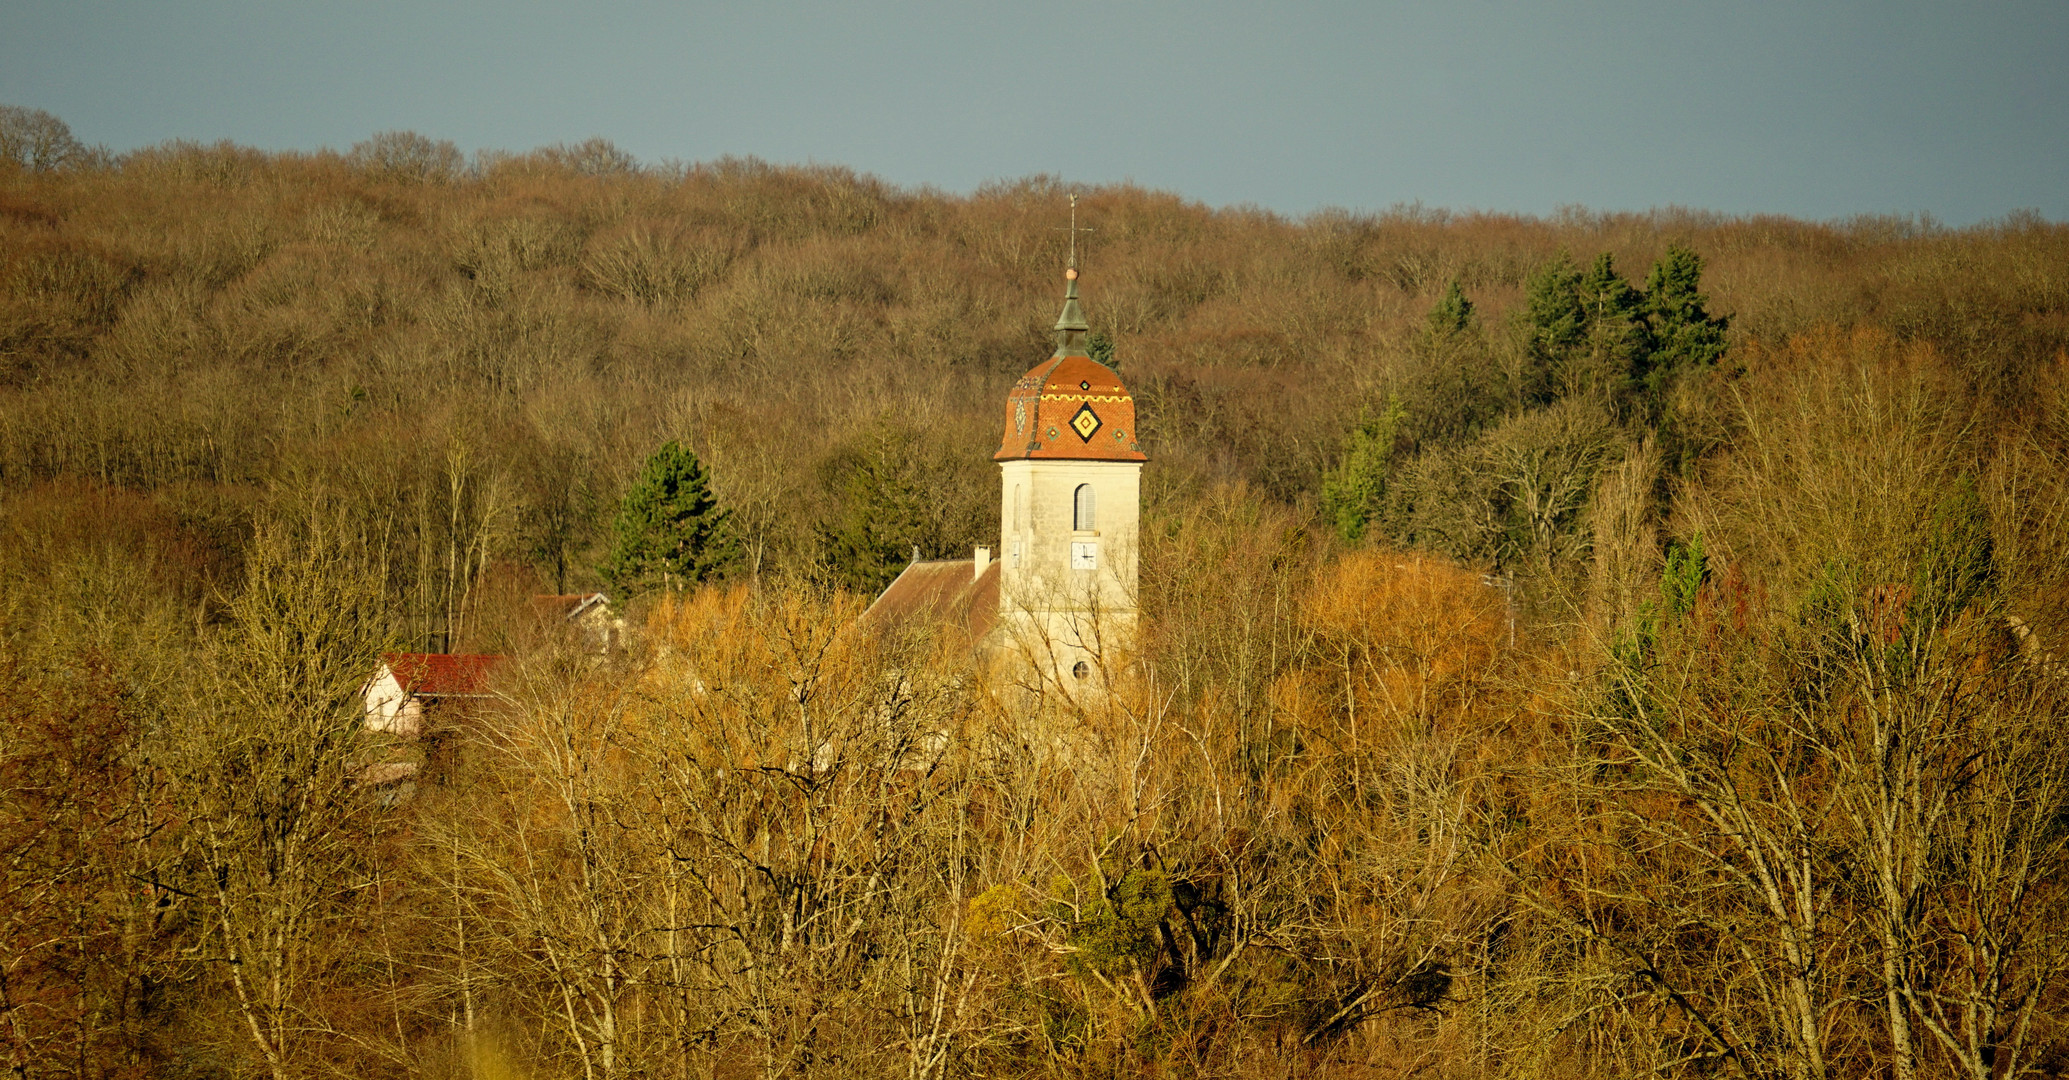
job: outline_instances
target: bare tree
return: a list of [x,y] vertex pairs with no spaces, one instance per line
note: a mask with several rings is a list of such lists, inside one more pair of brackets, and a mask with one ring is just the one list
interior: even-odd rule
[[193,837],[188,888],[206,913],[210,960],[229,989],[251,1049],[276,1079],[296,1074],[305,1037],[326,1027],[311,993],[332,984],[333,930],[349,918],[357,885],[362,815],[369,806],[353,786],[362,743],[359,695],[389,634],[385,570],[347,523],[320,505],[304,505],[261,525],[248,550],[244,588],[227,602],[229,626],[209,647],[207,675],[177,720],[175,794]]
[[954,1054],[959,1028],[975,1019],[963,1003],[957,910],[964,889],[956,855],[970,846],[964,794],[968,767],[961,681],[912,652],[884,653],[849,623],[859,609],[851,600],[824,603],[794,592],[754,596],[741,592],[722,602],[713,597],[657,615],[669,636],[673,691],[658,699],[642,754],[657,782],[647,821],[667,839],[670,927],[664,955],[685,1022],[715,1048],[750,1048],[764,1075],[858,1067],[882,1054],[901,1052],[911,1076],[939,1075]]
[[87,151],[73,136],[68,126],[61,119],[46,111],[10,105],[0,105],[0,161],[8,161],[31,171],[46,172],[62,168],[84,158]]
[[[502,971],[544,992],[522,995],[536,1019],[560,1030],[586,1078],[610,1080],[635,1067],[640,1033],[630,1028],[655,921],[649,908],[656,839],[643,830],[636,802],[644,778],[625,752],[626,697],[590,655],[549,651],[528,659],[506,677],[507,701],[478,719],[482,768],[470,776],[481,792],[494,794],[496,811],[468,826],[467,876],[484,895],[455,913],[454,963],[468,963],[464,908],[481,905],[500,914],[494,921],[476,919],[476,934],[496,951]],[[472,984],[460,981],[461,999],[472,1008]]]
[[412,131],[390,131],[379,133],[353,146],[347,160],[377,178],[391,181],[413,183],[443,183],[458,179],[464,170],[465,159],[451,141],[433,139]]

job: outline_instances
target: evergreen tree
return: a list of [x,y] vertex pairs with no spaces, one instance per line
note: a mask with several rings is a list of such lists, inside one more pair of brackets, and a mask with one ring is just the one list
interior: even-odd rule
[[1555,261],[1539,269],[1526,280],[1526,303],[1523,311],[1524,367],[1518,397],[1522,404],[1544,404],[1566,397],[1581,396],[1596,400],[1620,415],[1625,412],[1652,350],[1646,296],[1619,275],[1611,253],[1599,254],[1585,273],[1563,251]]
[[838,465],[828,483],[837,504],[835,515],[815,526],[822,562],[838,583],[867,594],[881,591],[911,559],[916,549],[926,555],[937,555],[938,538],[929,527],[926,491],[907,470],[875,454],[863,454]]
[[1447,445],[1467,439],[1500,415],[1507,402],[1503,394],[1504,379],[1480,329],[1473,304],[1466,297],[1455,278],[1427,315],[1425,326],[1414,348],[1419,362],[1408,369],[1397,384],[1398,397],[1392,407],[1403,415],[1394,432],[1396,451],[1412,452],[1442,444]]
[[1670,378],[1682,371],[1714,364],[1723,353],[1728,319],[1711,316],[1706,309],[1706,297],[1700,292],[1701,256],[1678,245],[1670,247],[1649,273],[1644,296],[1652,347],[1643,377],[1648,390],[1656,394]]
[[1351,542],[1359,541],[1383,508],[1396,435],[1404,414],[1403,405],[1396,399],[1380,417],[1366,416],[1346,440],[1343,455],[1336,468],[1324,473],[1321,492],[1322,509],[1344,540]]
[[1614,267],[1613,255],[1605,251],[1597,256],[1589,271],[1580,281],[1580,294],[1588,322],[1621,330],[1638,322],[1644,315],[1644,295],[1624,280]]
[[1532,273],[1525,282],[1526,300],[1523,311],[1525,367],[1516,390],[1521,404],[1543,404],[1558,397],[1558,374],[1569,366],[1572,357],[1586,342],[1588,318],[1581,296],[1581,274],[1563,250],[1555,260]]
[[1426,336],[1433,341],[1441,341],[1467,333],[1472,329],[1474,306],[1464,295],[1458,280],[1454,278],[1443,296],[1427,315]]
[[599,570],[621,599],[657,588],[677,589],[715,577],[732,561],[735,552],[726,512],[718,507],[705,471],[693,452],[671,440],[647,459],[640,477],[623,497],[613,530],[613,547],[609,561]]
[[1964,472],[1955,479],[1952,492],[1935,506],[1915,537],[1916,550],[1911,606],[1913,618],[1923,627],[1945,627],[1973,604],[1987,600],[1996,590],[2000,576],[1989,511],[1979,496],[1974,478]]
[[1615,268],[1611,253],[1600,253],[1587,273],[1580,281],[1579,294],[1587,319],[1586,346],[1568,375],[1568,393],[1591,393],[1621,414],[1651,352],[1644,295],[1622,278]]
[[1087,351],[1089,358],[1117,372],[1118,364],[1115,354],[1115,342],[1104,330],[1092,334],[1087,343]]
[[936,558],[963,551],[997,530],[996,474],[960,446],[926,431],[887,420],[835,451],[820,467],[820,480],[832,502],[832,513],[815,525],[819,563],[833,581],[860,592],[879,592],[910,562],[916,547],[921,557]]

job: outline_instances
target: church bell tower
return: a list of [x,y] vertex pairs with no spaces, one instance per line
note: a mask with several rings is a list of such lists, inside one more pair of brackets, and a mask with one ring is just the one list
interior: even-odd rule
[[1141,467],[1147,459],[1137,443],[1135,404],[1116,373],[1088,355],[1089,328],[1079,304],[1077,273],[1073,257],[1052,356],[1016,382],[1007,397],[1003,442],[996,456],[1002,479],[999,626],[1028,658],[1057,678],[1082,683],[1108,671],[1133,637],[1136,626]]

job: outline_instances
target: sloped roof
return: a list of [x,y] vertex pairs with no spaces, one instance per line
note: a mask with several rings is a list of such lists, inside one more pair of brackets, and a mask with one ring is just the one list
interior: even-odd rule
[[574,619],[596,606],[608,602],[607,595],[599,591],[580,594],[536,595],[531,598],[532,607],[543,617],[551,615],[570,620]]
[[1000,563],[993,560],[981,575],[976,575],[974,559],[915,562],[908,565],[862,615],[863,625],[882,629],[928,627],[962,635],[973,645],[989,633],[997,621]]
[[504,658],[493,655],[462,654],[385,653],[382,659],[406,692],[425,697],[454,696],[482,696],[486,694],[489,673]]

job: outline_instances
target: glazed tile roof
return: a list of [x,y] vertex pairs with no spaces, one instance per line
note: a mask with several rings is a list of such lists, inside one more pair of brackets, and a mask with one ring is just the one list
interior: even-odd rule
[[1008,394],[1002,444],[994,460],[1035,459],[1133,461],[1147,461],[1136,440],[1136,414],[1133,400],[1116,373],[1079,352],[1052,357],[1019,379]]
[[1008,393],[1003,440],[994,460],[1040,459],[1059,460],[1146,461],[1137,441],[1134,400],[1113,370],[1091,359],[1087,347],[1089,326],[1079,305],[1077,272],[1074,268],[1066,272],[1068,283],[1064,308],[1055,326],[1057,346],[1051,357],[1019,379]]

